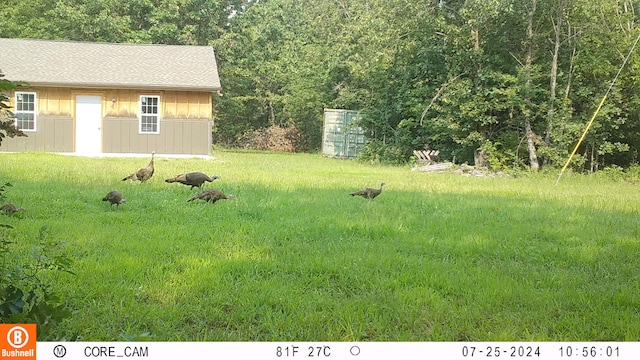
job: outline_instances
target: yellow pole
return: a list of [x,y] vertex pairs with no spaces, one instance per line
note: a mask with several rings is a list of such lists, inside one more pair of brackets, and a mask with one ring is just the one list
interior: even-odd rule
[[555,185],[557,185],[563,173],[569,165],[573,157],[577,151],[580,145],[585,138],[596,117],[604,103],[608,95],[604,95],[598,107],[594,113],[583,133],[572,152],[569,157],[567,161],[561,170],[557,179]]
[[640,34],[639,34],[624,60],[616,75],[612,81],[610,85],[602,99],[598,107],[594,113],[586,128],[571,154],[568,159],[566,163],[561,170],[555,184],[556,185],[558,184],[561,177],[571,161],[581,143],[584,139],[589,129],[592,125],[597,115],[604,103],[607,97],[620,74],[631,55],[638,42],[640,39]]

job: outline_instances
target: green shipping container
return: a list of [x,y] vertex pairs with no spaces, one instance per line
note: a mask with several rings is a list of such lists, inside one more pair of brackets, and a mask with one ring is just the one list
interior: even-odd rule
[[354,125],[354,122],[358,119],[360,115],[358,111],[337,109],[324,109],[324,118],[322,150],[323,156],[350,159],[357,157],[359,151],[365,143],[365,138],[363,129]]

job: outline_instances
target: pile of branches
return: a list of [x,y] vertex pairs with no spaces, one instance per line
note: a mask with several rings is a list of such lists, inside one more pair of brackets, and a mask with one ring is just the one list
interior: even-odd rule
[[284,127],[276,125],[255,130],[247,130],[238,137],[237,142],[238,146],[245,149],[264,150],[287,152],[296,152],[301,149],[302,139],[301,132],[293,125]]

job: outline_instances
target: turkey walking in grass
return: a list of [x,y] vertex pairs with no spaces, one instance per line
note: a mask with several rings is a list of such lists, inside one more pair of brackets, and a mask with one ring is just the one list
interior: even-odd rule
[[379,195],[382,191],[385,184],[386,183],[382,182],[379,189],[369,188],[362,189],[358,191],[349,194],[349,195],[354,196],[360,196],[369,200],[372,200]]
[[212,182],[216,179],[219,179],[219,176],[215,175],[210,177],[204,173],[198,172],[191,172],[184,174],[178,175],[174,178],[166,179],[165,182],[170,183],[178,182],[187,186],[191,186],[191,189],[198,186],[200,189],[205,182]]
[[1,210],[6,214],[11,216],[12,215],[17,212],[23,211],[25,210],[21,207],[18,207],[15,205],[11,203],[9,203],[0,207],[0,211]]
[[151,178],[154,173],[154,158],[155,152],[152,152],[152,155],[150,163],[145,167],[140,169],[136,172],[122,179],[123,181],[130,180],[136,181],[137,180],[142,182],[140,183],[143,183]]
[[212,190],[208,190],[204,191],[186,201],[190,202],[197,199],[200,199],[207,202],[214,203],[219,200],[226,199],[230,199],[234,197],[233,195],[229,194],[230,195],[225,195],[224,193],[219,190],[215,189],[210,189]]
[[107,193],[107,195],[101,200],[104,201],[109,201],[110,203],[110,207],[114,204],[116,204],[118,209],[120,204],[122,204],[126,203],[126,199],[124,199],[122,194],[119,192],[114,190]]

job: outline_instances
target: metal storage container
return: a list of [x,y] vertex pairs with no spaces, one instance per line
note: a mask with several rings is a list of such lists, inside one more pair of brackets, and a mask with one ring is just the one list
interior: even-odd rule
[[365,138],[363,129],[354,125],[360,115],[359,111],[338,109],[324,109],[324,116],[323,137],[322,146],[322,152],[324,156],[349,159],[353,159],[357,156],[360,149],[365,143]]

